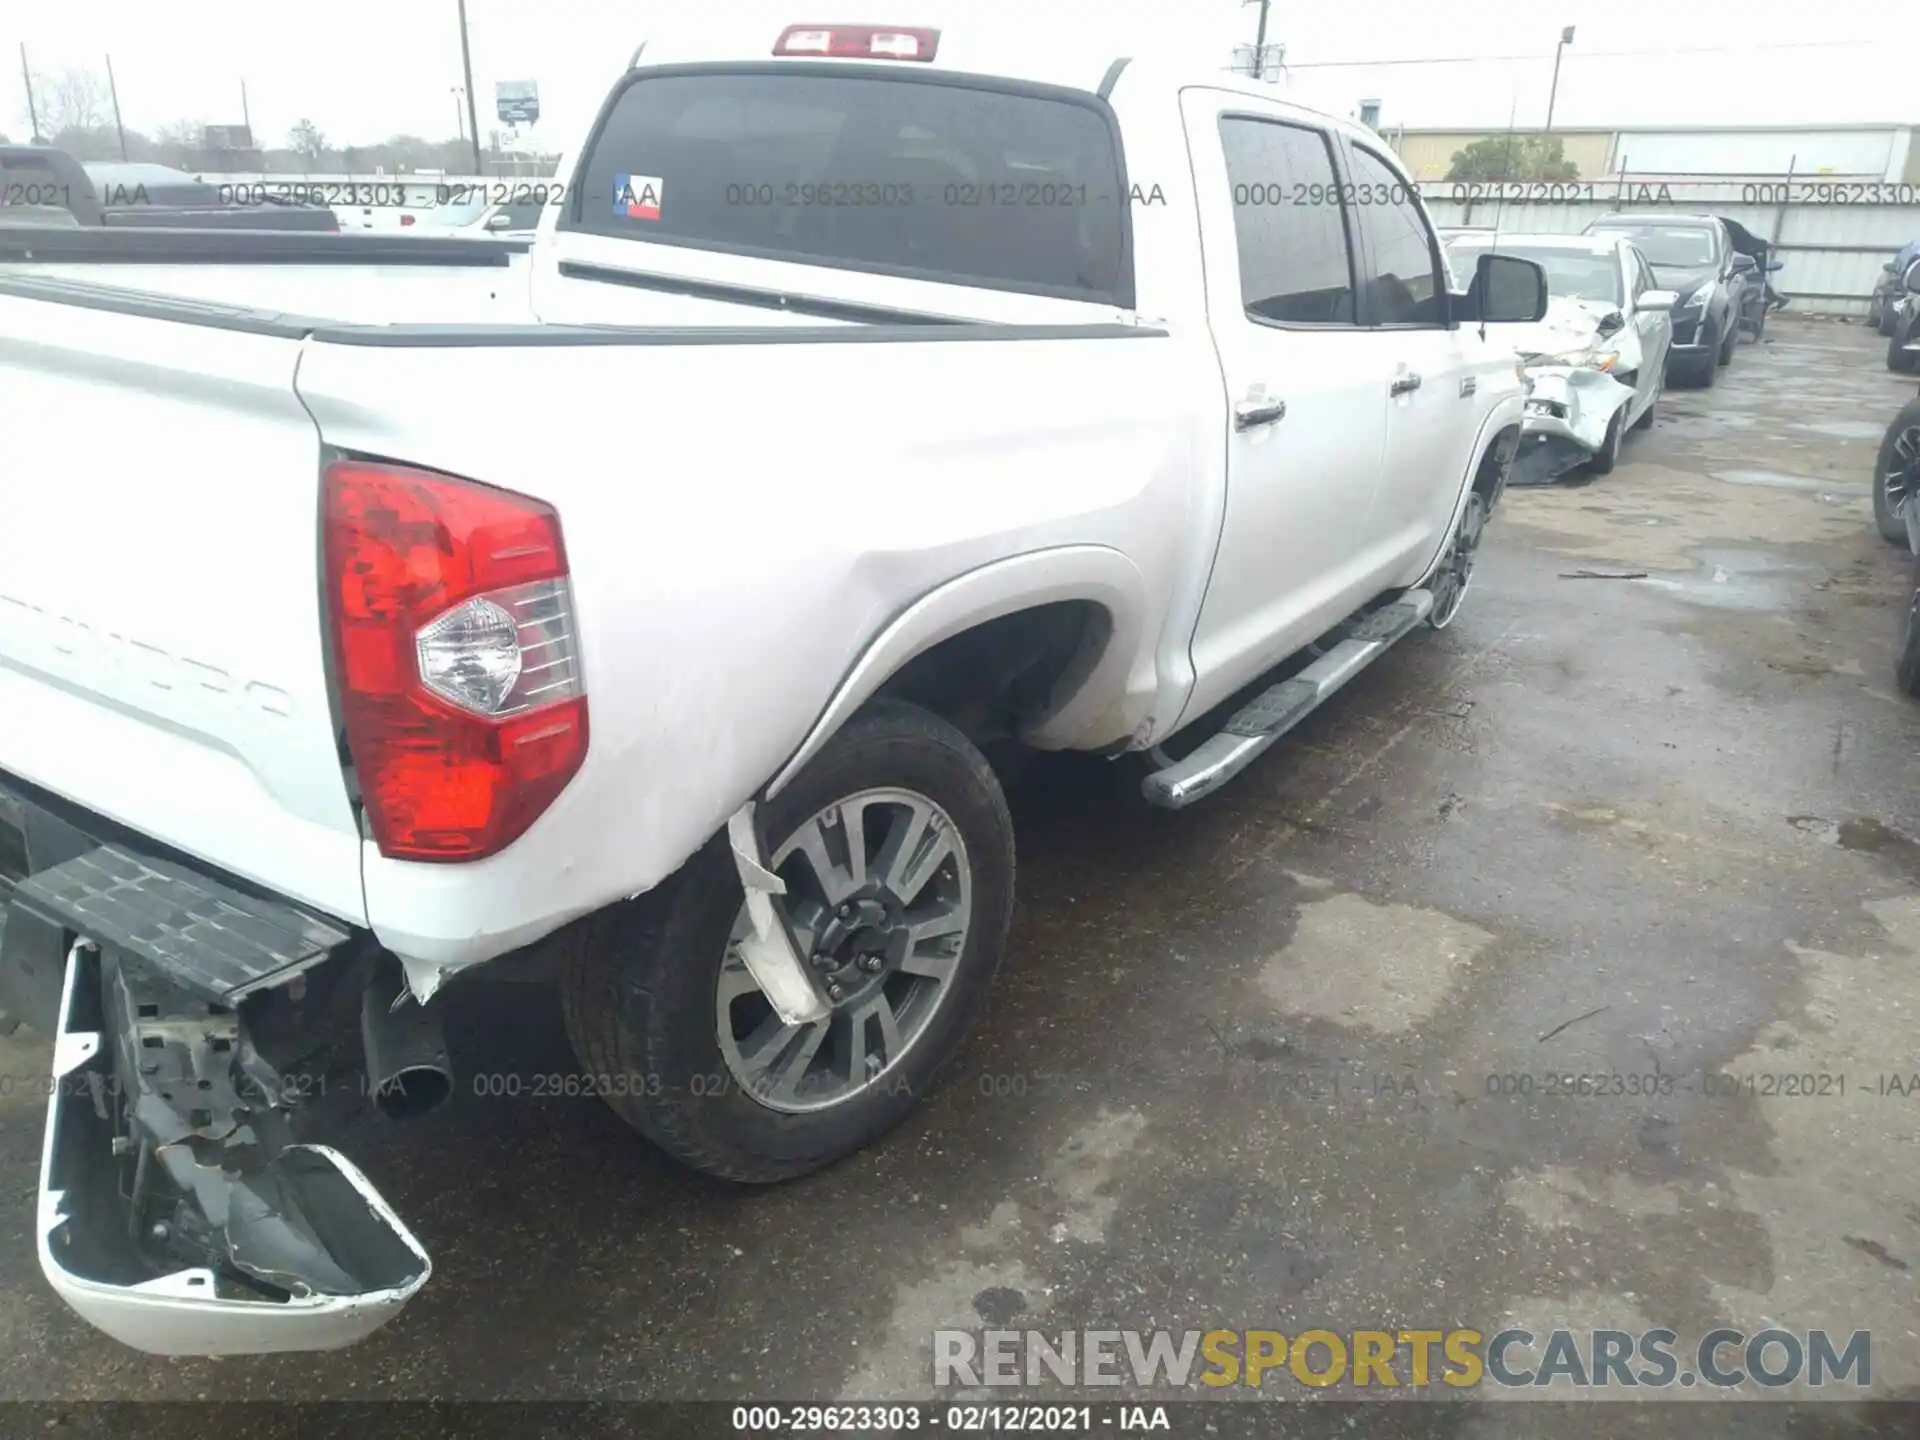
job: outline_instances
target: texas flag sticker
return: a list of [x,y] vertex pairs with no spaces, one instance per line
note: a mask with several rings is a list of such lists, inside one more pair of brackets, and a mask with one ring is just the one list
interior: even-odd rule
[[613,214],[632,219],[655,221],[660,220],[663,189],[663,178],[655,176],[619,174],[615,177],[613,200]]

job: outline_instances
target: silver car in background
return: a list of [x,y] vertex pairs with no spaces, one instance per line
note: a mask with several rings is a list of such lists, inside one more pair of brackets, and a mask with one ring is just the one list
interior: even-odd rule
[[1678,296],[1659,287],[1647,262],[1632,240],[1610,235],[1512,234],[1454,230],[1443,237],[1454,275],[1471,275],[1480,255],[1495,251],[1537,262],[1545,272],[1549,291],[1548,313],[1537,323],[1498,327],[1525,364],[1530,386],[1522,445],[1514,464],[1512,483],[1543,483],[1579,466],[1594,474],[1607,474],[1617,465],[1626,430],[1651,428],[1673,339],[1672,311]]

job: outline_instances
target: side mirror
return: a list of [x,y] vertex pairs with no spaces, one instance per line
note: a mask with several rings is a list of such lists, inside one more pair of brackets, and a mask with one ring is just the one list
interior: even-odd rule
[[1784,262],[1777,258],[1772,258],[1767,262],[1766,269],[1768,273],[1778,272],[1783,268]]
[[1758,268],[1757,263],[1753,256],[1742,253],[1732,256],[1731,267],[1731,272],[1735,274],[1749,274],[1755,272]]
[[1635,306],[1636,313],[1670,313],[1677,305],[1680,299],[1677,292],[1661,290],[1650,290],[1643,293]]
[[1494,323],[1533,323],[1545,317],[1547,307],[1548,291],[1544,270],[1538,263],[1515,256],[1492,253],[1479,256],[1474,277],[1463,306],[1463,319]]
[[484,228],[490,231],[497,230],[503,230],[511,228],[513,223],[511,215],[503,211],[490,216],[485,223]]
[[1881,267],[1884,272],[1890,275],[1894,273],[1895,265],[1895,261],[1887,261]]

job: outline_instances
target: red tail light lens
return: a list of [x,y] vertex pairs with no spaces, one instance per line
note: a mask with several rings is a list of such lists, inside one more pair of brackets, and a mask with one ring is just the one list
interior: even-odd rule
[[403,214],[399,218],[399,225],[403,228],[410,227],[415,224],[415,217],[409,214]]
[[578,658],[566,558],[557,514],[543,502],[462,480],[396,466],[338,461],[324,476],[324,542],[328,609],[348,744],[373,837],[384,856],[425,861],[466,861],[496,853],[524,833],[578,772],[588,746],[587,704]]

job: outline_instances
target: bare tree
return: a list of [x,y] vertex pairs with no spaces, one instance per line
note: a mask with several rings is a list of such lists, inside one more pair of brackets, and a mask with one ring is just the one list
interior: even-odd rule
[[46,135],[56,136],[69,131],[86,132],[108,128],[112,120],[107,85],[102,77],[87,69],[71,67],[56,75],[35,74],[34,91],[38,104],[41,130]]
[[203,122],[184,120],[173,121],[158,127],[154,134],[151,157],[156,162],[177,168],[192,169],[198,167],[200,154],[204,148],[205,128]]
[[310,167],[319,161],[327,149],[327,143],[324,134],[312,120],[304,118],[292,125],[288,135],[288,146]]

